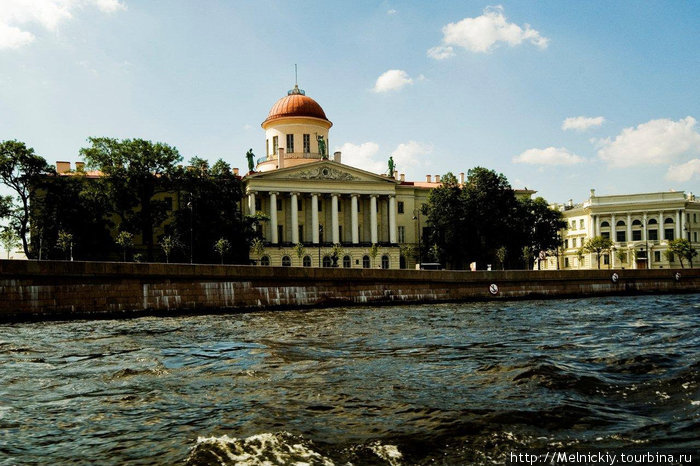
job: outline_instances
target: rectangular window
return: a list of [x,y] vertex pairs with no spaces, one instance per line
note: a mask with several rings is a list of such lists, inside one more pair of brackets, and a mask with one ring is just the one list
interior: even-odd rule
[[284,233],[283,229],[283,225],[278,225],[277,227],[278,237],[278,241],[280,242],[284,242],[284,238],[283,233]]
[[340,225],[338,226],[339,232],[339,241],[342,242],[343,242],[343,229],[342,225]]
[[299,242],[304,242],[304,238],[303,234],[304,230],[303,229],[303,225],[298,225],[298,236]]
[[634,230],[632,233],[632,240],[635,241],[641,241],[641,230]]
[[282,201],[281,199],[277,199],[276,202],[276,210],[278,211],[282,211]]
[[403,214],[404,212],[404,203],[403,201],[399,201],[398,204],[398,212],[399,214]]
[[337,208],[338,212],[341,212],[342,210],[342,200],[340,199],[338,199],[337,206],[338,206]]
[[318,199],[318,212],[322,212],[323,208],[323,198],[319,196]]
[[617,231],[616,234],[616,241],[619,242],[625,242],[626,240],[626,232],[624,231]]
[[654,254],[654,261],[656,262],[660,262],[661,260],[661,255],[660,251],[655,251]]
[[579,227],[582,231],[584,228],[584,219],[580,219],[579,223]]
[[255,207],[256,211],[258,211],[262,210],[261,203],[261,198],[257,197],[256,196],[255,203]]
[[398,226],[398,242],[401,243],[405,243],[405,227],[403,226]]
[[303,211],[303,200],[301,199],[297,199],[297,210],[299,211]]
[[604,266],[605,265],[609,265],[610,263],[610,258],[608,254],[604,254],[602,257]]
[[266,155],[270,155],[270,152],[269,139],[266,139]]
[[289,153],[293,153],[294,151],[294,135],[292,134],[287,134],[286,137],[286,144],[287,142],[286,148],[286,152]]
[[600,236],[604,238],[608,238],[609,240],[610,236],[610,232],[601,232],[601,235]]
[[672,228],[668,229],[665,229],[664,232],[664,236],[666,240],[670,240],[669,241],[674,239],[674,229]]
[[569,266],[569,258],[567,257],[564,262],[566,263],[564,264],[565,268],[569,268],[570,264]]
[[658,239],[658,230],[648,230],[648,240],[651,241],[657,241]]
[[273,136],[273,154],[277,156],[279,144],[278,141],[278,136]]
[[576,229],[576,222],[577,221],[573,220],[571,222],[571,229],[574,230]]
[[569,240],[567,239],[565,239],[563,245],[565,249],[568,249],[569,248],[568,244],[569,246]]
[[694,239],[693,240],[694,242],[698,242],[698,234],[697,232],[693,232]]
[[696,213],[693,213],[693,222],[696,223],[697,223]]
[[308,134],[303,134],[303,152],[306,153],[310,153],[310,135]]

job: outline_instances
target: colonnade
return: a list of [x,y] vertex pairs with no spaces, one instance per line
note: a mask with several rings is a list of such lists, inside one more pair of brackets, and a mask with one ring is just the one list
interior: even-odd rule
[[[329,193],[315,192],[310,193],[291,192],[283,194],[288,194],[291,201],[291,239],[294,244],[301,242],[299,236],[299,220],[298,199],[304,194],[309,195],[311,200],[311,221],[312,243],[320,244],[319,213],[319,196],[330,195],[331,199],[331,239],[333,244],[341,242],[340,233],[339,209],[340,193],[328,192]],[[360,240],[359,225],[359,196],[369,196],[370,204],[370,241],[373,245],[379,242],[378,221],[378,200],[379,196],[388,197],[389,242],[394,245],[397,241],[396,195],[360,194],[350,194],[351,222],[351,244],[359,244]],[[277,203],[280,192],[271,191],[266,193],[269,197],[269,205],[270,237],[266,238],[273,244],[279,244],[282,239],[278,237],[278,230]],[[248,191],[248,213],[256,213],[256,195],[263,195],[263,193],[252,191]]]

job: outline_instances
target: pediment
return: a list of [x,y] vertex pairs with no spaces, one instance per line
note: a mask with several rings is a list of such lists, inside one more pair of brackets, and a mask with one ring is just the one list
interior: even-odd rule
[[390,184],[398,184],[397,180],[369,172],[347,165],[331,161],[319,161],[291,167],[253,174],[247,177],[251,180],[267,180],[271,181],[284,180],[316,181],[359,182],[382,182]]

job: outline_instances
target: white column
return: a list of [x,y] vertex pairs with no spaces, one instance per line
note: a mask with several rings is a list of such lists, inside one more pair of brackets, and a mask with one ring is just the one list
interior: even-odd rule
[[657,237],[659,242],[661,242],[664,238],[664,213],[665,212],[661,211],[659,213]]
[[628,243],[632,241],[632,225],[631,214],[628,213],[627,218],[627,223],[626,221],[627,228],[626,239]]
[[[642,240],[646,242],[647,240],[647,229],[648,231],[647,223],[647,212],[644,212],[643,215],[643,223],[642,236]],[[647,253],[648,255],[648,250]],[[648,258],[647,261],[648,263]]]
[[595,223],[594,236],[600,236],[600,217],[601,216],[597,215],[595,217]]
[[250,192],[248,196],[248,203],[249,215],[255,215],[256,211],[255,192]]
[[371,243],[374,244],[378,243],[377,218],[377,195],[371,195],[370,200],[370,225],[371,239]]
[[311,203],[312,209],[312,240],[314,244],[319,244],[319,228],[318,205],[318,193],[312,193]]
[[298,224],[298,193],[291,193],[291,225],[292,241],[295,245],[300,242],[298,231],[299,233]]
[[681,233],[683,238],[686,239],[691,240],[690,236],[689,238],[689,233],[686,234],[686,213],[685,211],[681,211]]
[[395,244],[397,241],[397,236],[396,213],[396,201],[395,196],[390,196],[389,199],[389,240],[391,244]]
[[332,241],[335,245],[340,242],[339,233],[338,205],[338,196],[340,195],[333,193],[331,199],[331,204],[332,210],[331,208],[332,218]]
[[680,210],[676,210],[676,214],[675,230],[676,230],[675,238],[682,238],[681,223],[681,215]]
[[277,244],[279,241],[277,227],[277,192],[269,192],[270,202],[270,218],[271,236],[270,236],[272,244]]
[[351,218],[352,240],[352,244],[359,244],[359,234],[358,211],[358,195],[354,193],[351,197]]

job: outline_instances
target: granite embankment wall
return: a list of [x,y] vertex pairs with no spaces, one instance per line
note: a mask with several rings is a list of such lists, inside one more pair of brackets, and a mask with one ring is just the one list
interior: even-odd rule
[[494,271],[490,272],[296,268],[175,264],[158,264],[0,260],[0,320],[10,321],[32,318],[64,318],[106,315],[133,315],[157,313],[229,311],[312,306],[404,303],[627,294],[700,292],[700,269],[557,271]]

